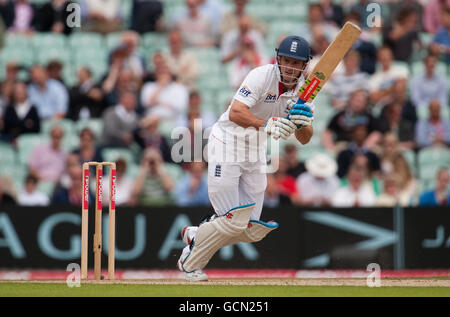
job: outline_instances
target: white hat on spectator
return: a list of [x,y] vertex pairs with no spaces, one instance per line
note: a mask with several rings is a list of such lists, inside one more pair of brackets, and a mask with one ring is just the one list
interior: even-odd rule
[[307,171],[316,177],[323,178],[327,178],[336,174],[337,170],[337,164],[335,160],[326,154],[320,153],[315,155],[306,162],[305,166]]

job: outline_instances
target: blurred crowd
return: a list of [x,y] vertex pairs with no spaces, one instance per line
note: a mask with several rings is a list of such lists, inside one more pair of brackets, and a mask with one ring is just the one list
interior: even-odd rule
[[[120,34],[119,43],[107,53],[108,70],[97,80],[89,65],[76,70],[76,84],[70,85],[64,81],[64,64],[56,58],[45,64],[36,63],[27,67],[14,60],[2,61],[3,73],[0,83],[0,143],[19,151],[20,136],[47,134],[45,140],[29,150],[23,184],[14,187],[14,176],[0,169],[0,204],[38,205],[61,204],[81,206],[82,197],[81,178],[83,161],[105,161],[103,148],[132,149],[133,158],[117,157],[117,205],[170,206],[209,206],[206,176],[207,162],[174,162],[170,152],[175,141],[161,128],[166,125],[187,127],[194,135],[196,119],[202,119],[203,129],[212,125],[233,98],[233,93],[214,111],[205,106],[201,77],[203,61],[193,51],[216,50],[219,61],[229,71],[223,74],[230,90],[236,89],[252,68],[274,62],[276,43],[267,44],[271,24],[250,9],[257,0],[186,0],[169,15],[165,11],[172,0],[130,0],[128,14],[123,13],[123,0],[74,0],[81,8],[81,28],[68,27],[72,1],[0,0],[0,45],[5,49],[7,36],[22,35],[31,37],[39,33],[62,34],[70,38],[75,33]],[[282,145],[278,171],[269,175],[265,201],[267,208],[283,205],[352,207],[438,205],[450,205],[449,166],[438,162],[449,162],[449,157],[439,158],[431,186],[421,186],[419,177],[413,166],[418,160],[408,160],[405,153],[413,153],[415,158],[421,151],[432,148],[446,149],[450,146],[449,95],[450,57],[450,0],[422,0],[346,1],[318,0],[305,5],[305,21],[295,29],[281,33],[277,41],[290,34],[302,35],[312,44],[310,71],[344,23],[350,21],[362,27],[363,33],[337,69],[321,94],[328,96],[325,107],[331,112],[323,127],[315,129],[321,150],[304,161],[302,153],[310,151],[311,147],[289,142]],[[64,145],[65,125],[59,123],[69,120],[74,123],[90,119],[100,120],[102,128],[98,133],[88,126],[78,130],[76,146],[68,150]],[[156,48],[149,57],[139,49],[143,37],[148,33],[164,35],[168,48]],[[368,4],[378,2],[382,9],[379,24],[372,25]],[[43,193],[39,183],[51,183],[51,192]],[[4,158],[0,152],[0,168]]]

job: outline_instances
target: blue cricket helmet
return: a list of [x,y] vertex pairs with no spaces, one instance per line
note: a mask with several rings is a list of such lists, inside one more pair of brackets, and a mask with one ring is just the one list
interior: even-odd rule
[[308,42],[302,37],[293,35],[295,36],[288,36],[281,42],[279,46],[276,50],[277,56],[284,56],[293,58],[301,60],[307,62],[310,60],[310,47]]

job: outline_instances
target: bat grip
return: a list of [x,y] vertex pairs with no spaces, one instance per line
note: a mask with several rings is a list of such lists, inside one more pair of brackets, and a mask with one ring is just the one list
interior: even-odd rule
[[[296,104],[302,104],[306,103],[306,101],[300,98],[298,98]],[[301,129],[302,126],[300,125],[301,126],[297,126],[297,129]],[[288,116],[287,114],[286,119],[289,119],[289,115]]]

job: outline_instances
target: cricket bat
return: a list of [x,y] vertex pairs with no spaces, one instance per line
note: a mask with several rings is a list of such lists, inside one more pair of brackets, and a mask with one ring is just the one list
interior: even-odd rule
[[331,75],[337,66],[358,38],[362,30],[355,24],[347,21],[336,37],[326,50],[312,71],[311,71],[298,93],[299,98],[297,102],[298,103],[312,102]]

